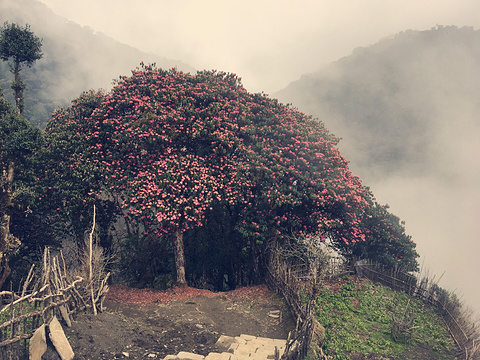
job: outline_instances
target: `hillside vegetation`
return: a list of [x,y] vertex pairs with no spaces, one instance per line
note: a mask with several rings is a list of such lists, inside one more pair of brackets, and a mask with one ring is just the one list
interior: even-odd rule
[[[394,292],[390,288],[355,277],[346,277],[339,280],[330,280],[320,292],[316,304],[316,318],[325,328],[324,352],[331,359],[338,360],[385,359],[408,360],[454,360],[457,349],[436,309],[419,299],[413,298],[401,292]],[[398,318],[406,312],[414,318],[414,326],[411,339],[400,339],[394,340],[392,336],[392,317],[395,313]]]

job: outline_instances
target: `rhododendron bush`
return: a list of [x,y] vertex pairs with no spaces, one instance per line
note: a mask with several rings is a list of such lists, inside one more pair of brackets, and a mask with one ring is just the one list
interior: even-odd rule
[[[204,71],[193,74],[142,65],[128,77],[121,77],[109,93],[85,94],[68,108],[56,111],[47,129],[47,135],[69,134],[67,145],[54,147],[65,173],[72,174],[69,184],[76,178],[81,179],[83,192],[75,191],[76,204],[114,199],[120,206],[128,226],[136,226],[145,236],[168,237],[172,239],[178,284],[185,283],[184,235],[203,227],[216,209],[222,209],[222,220],[231,223],[231,242],[240,242],[238,249],[249,249],[258,256],[268,241],[287,235],[315,234],[322,238],[329,238],[343,252],[371,235],[365,228],[365,215],[371,206],[371,194],[362,185],[360,180],[349,171],[347,162],[336,147],[338,140],[318,121],[265,95],[248,93],[236,75],[213,71]],[[69,199],[61,206],[68,206]]]

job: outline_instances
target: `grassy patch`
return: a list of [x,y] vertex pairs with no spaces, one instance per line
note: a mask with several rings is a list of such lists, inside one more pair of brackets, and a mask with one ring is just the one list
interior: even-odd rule
[[[339,360],[365,357],[376,353],[379,360],[384,356],[390,359],[406,359],[402,354],[409,354],[410,359],[416,348],[421,349],[422,354],[429,353],[432,359],[446,360],[455,358],[452,354],[455,347],[440,317],[436,312],[435,308],[405,294],[395,292],[387,287],[376,285],[367,280],[359,280],[354,277],[333,282],[323,289],[317,298],[316,311],[317,320],[325,327],[326,338],[324,346],[325,353],[332,359]],[[391,335],[393,313],[405,310],[408,302],[410,310],[416,314],[412,339],[407,342],[395,342]]]
[[[4,324],[6,322],[19,317],[23,315],[29,314],[35,311],[35,308],[33,304],[26,301],[24,301],[15,305],[12,311],[10,308],[0,314],[0,324]],[[32,325],[33,319],[30,317],[21,321],[15,322],[14,326],[16,330],[15,329],[15,334],[33,333]],[[10,337],[11,333],[12,325],[10,325],[1,330],[0,337],[0,341],[4,340]]]

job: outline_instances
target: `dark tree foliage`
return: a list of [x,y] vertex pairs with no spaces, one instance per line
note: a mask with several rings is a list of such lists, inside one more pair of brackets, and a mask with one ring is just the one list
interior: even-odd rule
[[364,216],[363,225],[365,228],[366,238],[364,242],[354,244],[347,252],[357,258],[366,258],[374,260],[388,267],[398,268],[407,271],[418,271],[419,265],[417,259],[419,255],[415,249],[416,245],[412,240],[411,236],[406,234],[404,223],[395,215],[388,211],[389,206],[372,202]]
[[10,273],[9,260],[20,244],[19,238],[13,235],[10,227],[12,216],[16,213],[26,217],[29,212],[29,202],[32,198],[23,181],[30,171],[30,159],[41,145],[42,139],[40,130],[32,127],[24,118],[16,114],[8,102],[0,95],[0,189],[0,264],[2,272],[0,276],[0,289]]
[[73,101],[71,107],[57,109],[54,114],[45,131],[45,140],[46,144],[38,158],[38,178],[37,191],[39,195],[39,211],[50,214],[51,221],[50,225],[56,229],[56,233],[68,237],[73,237],[78,245],[82,248],[85,231],[90,228],[93,218],[93,206],[97,206],[97,214],[96,221],[102,246],[107,247],[111,245],[110,227],[118,214],[117,198],[96,196],[102,192],[102,182],[97,173],[87,164],[79,164],[79,156],[87,149],[84,134],[78,131],[75,124],[81,123],[90,117],[95,109],[99,106],[104,95],[102,92],[89,91],[84,93],[77,99]]

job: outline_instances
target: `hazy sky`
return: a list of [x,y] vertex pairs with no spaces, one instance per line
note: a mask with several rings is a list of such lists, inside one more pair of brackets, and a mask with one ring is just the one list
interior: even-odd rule
[[[246,88],[253,92],[263,91],[269,94],[281,89],[305,73],[313,72],[335,60],[349,55],[355,47],[372,45],[383,38],[409,29],[424,30],[440,25],[472,26],[480,29],[480,1],[476,0],[240,0],[40,0],[58,14],[82,25],[86,25],[115,39],[144,51],[185,62],[199,70],[214,69],[235,73],[241,77]],[[448,268],[444,281],[451,290],[455,288],[456,277],[471,273],[472,262],[477,260],[480,244],[476,241],[473,246],[458,242],[477,233],[477,220],[470,217],[467,223],[462,217],[464,213],[475,214],[480,195],[476,183],[463,186],[461,192],[452,193],[441,179],[406,179],[392,178],[375,186],[375,192],[380,202],[392,204],[392,211],[407,221],[407,231],[419,245],[419,251],[432,266],[435,275],[440,276],[442,271]],[[473,280],[465,276],[458,290],[466,295],[470,303],[479,309],[480,295],[475,273]],[[450,222],[450,227],[435,226],[431,219],[441,219],[443,224]],[[455,252],[451,251],[452,241],[455,241]],[[452,207],[466,211],[453,212]],[[475,150],[464,153],[475,154]]]
[[182,60],[199,70],[214,69],[237,73],[249,91],[264,91],[269,94],[281,89],[304,73],[314,71],[322,66],[349,54],[355,47],[371,45],[382,38],[407,29],[421,30],[433,28],[436,24],[480,27],[480,1],[474,0],[251,0],[40,0],[58,14],[82,25],[86,25],[115,39],[146,51],[170,58]]

